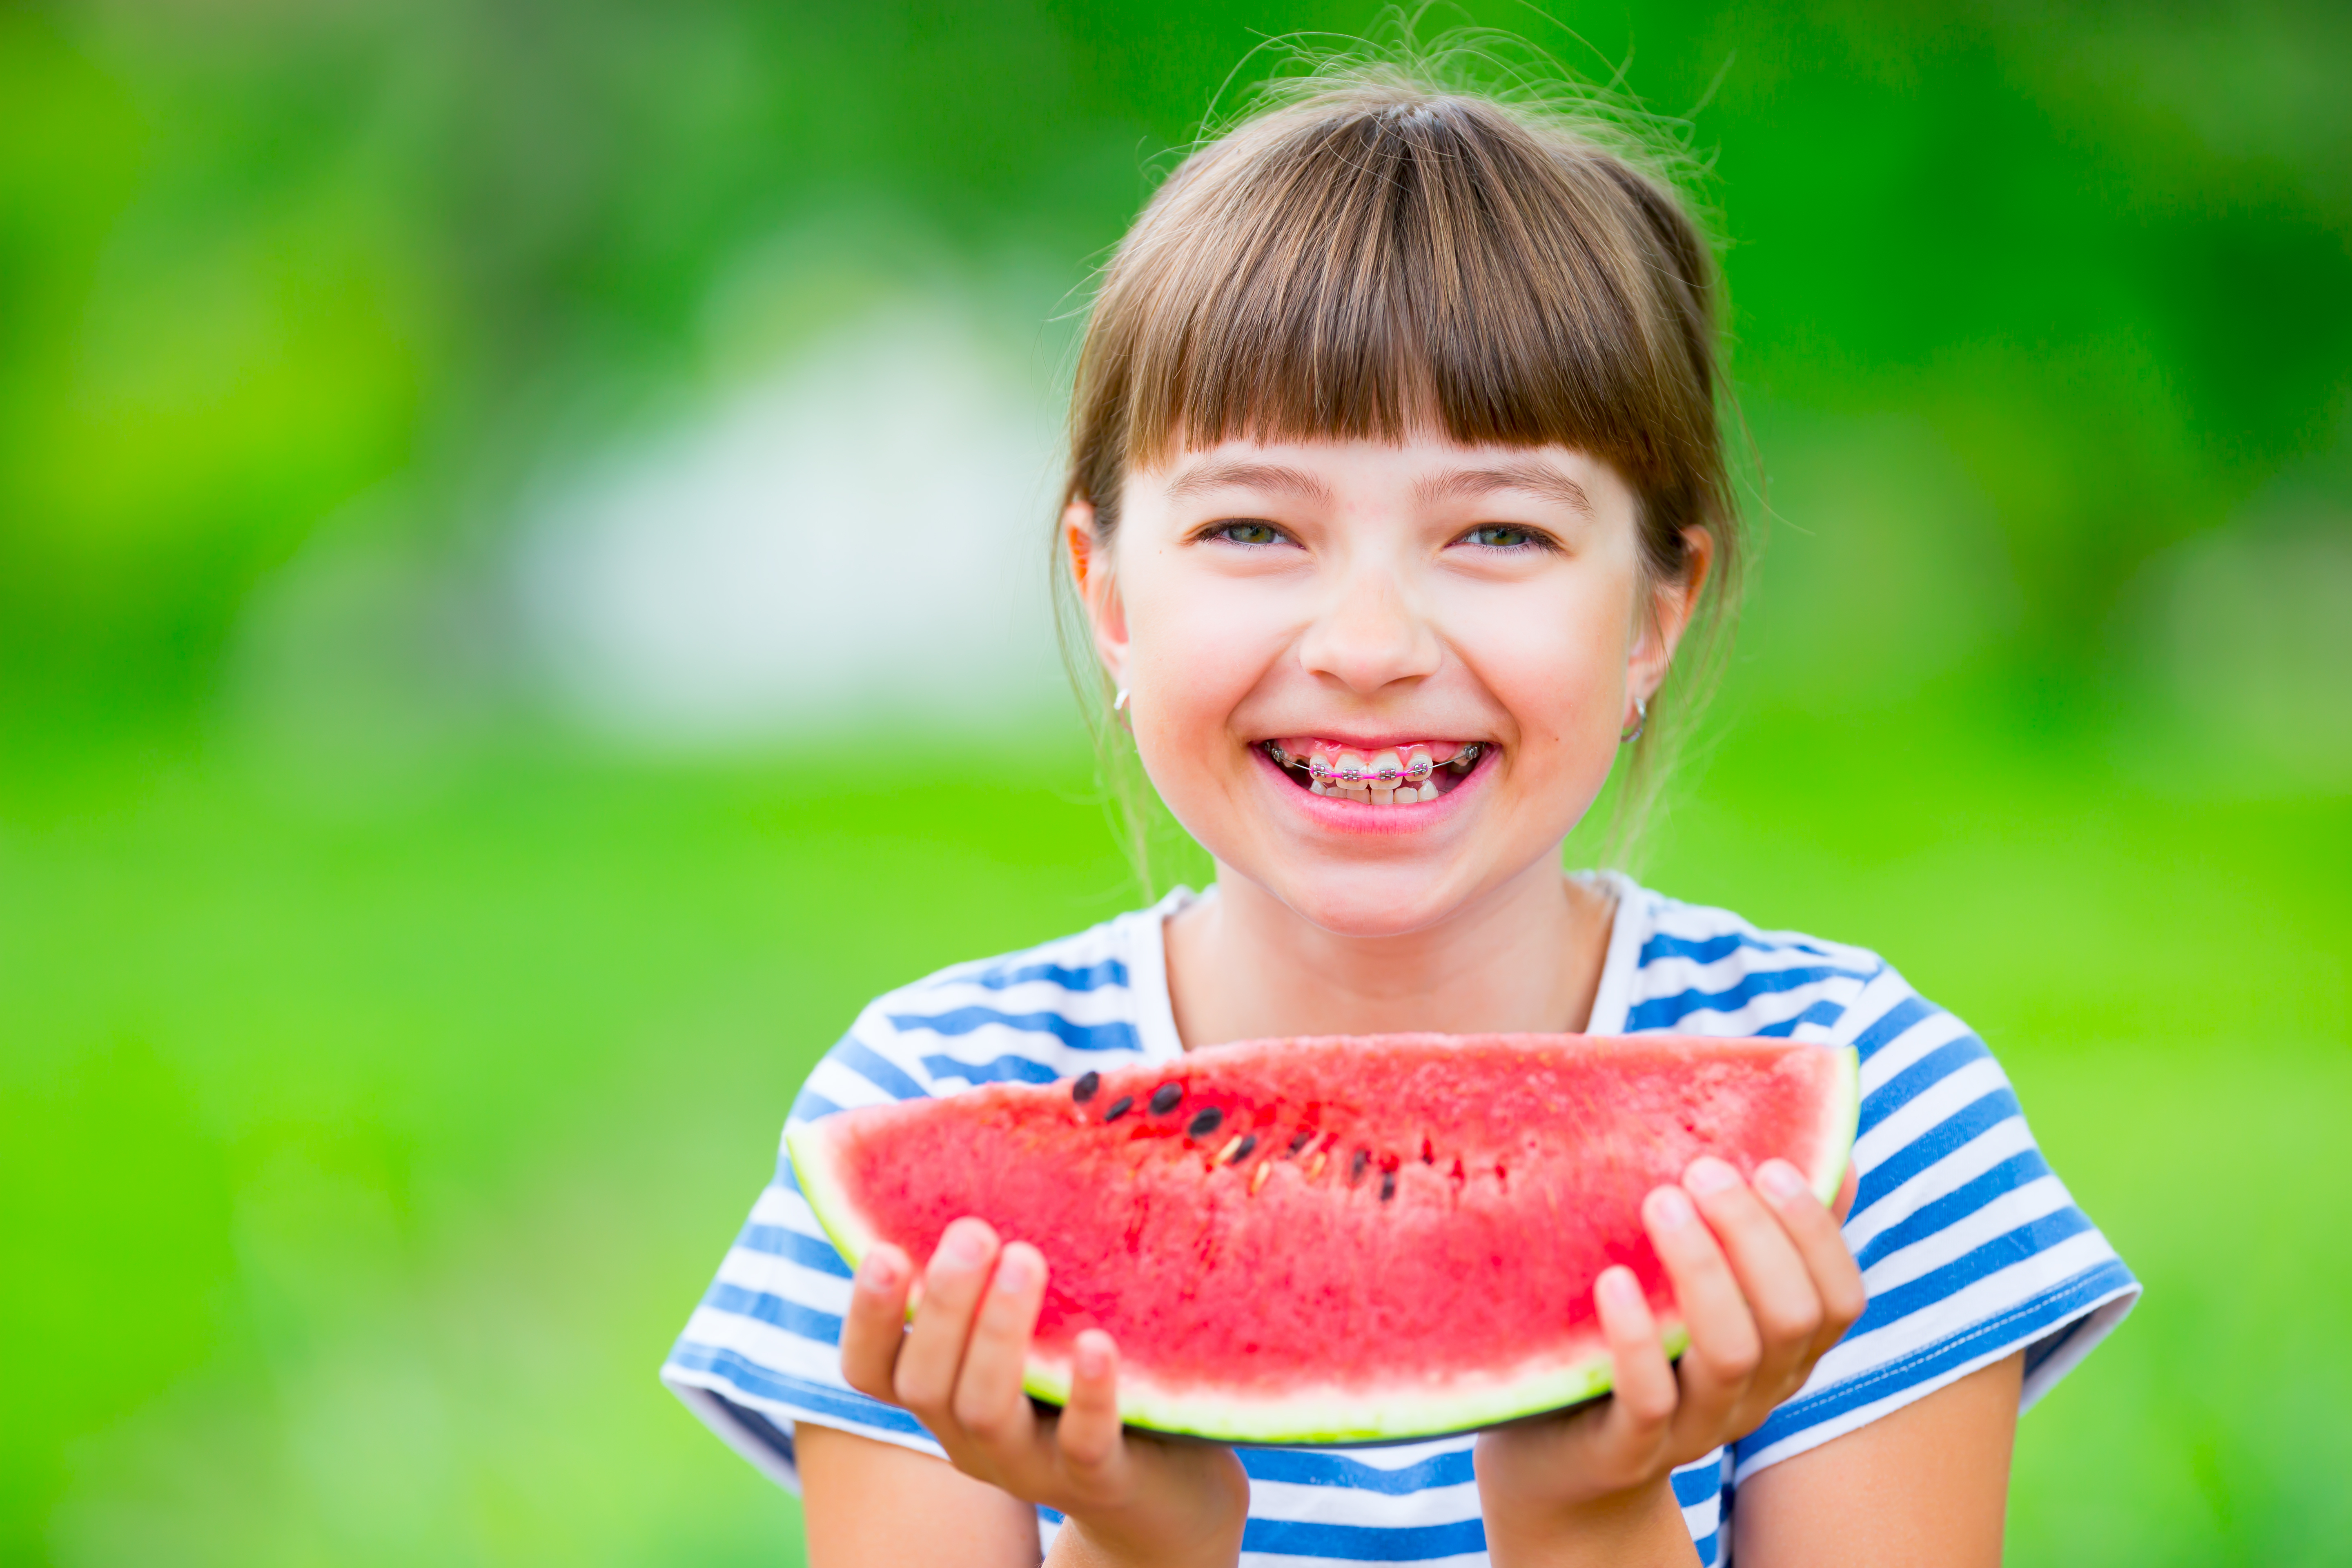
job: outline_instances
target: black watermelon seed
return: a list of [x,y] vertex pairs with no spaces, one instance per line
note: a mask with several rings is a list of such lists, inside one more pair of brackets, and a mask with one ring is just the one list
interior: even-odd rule
[[1213,1133],[1223,1121],[1223,1112],[1214,1106],[1202,1109],[1192,1121],[1186,1130],[1189,1136],[1197,1139],[1204,1138]]
[[1232,1155],[1229,1163],[1237,1164],[1249,1157],[1256,1146],[1258,1141],[1255,1133],[1243,1138]]
[[1131,1109],[1134,1103],[1133,1096],[1125,1096],[1115,1101],[1108,1109],[1104,1118],[1106,1123],[1118,1120]]
[[1368,1150],[1360,1148],[1355,1153],[1350,1163],[1349,1180],[1351,1186],[1360,1182],[1370,1161],[1370,1155]]
[[1314,1128],[1301,1128],[1289,1142],[1286,1152],[1287,1155],[1296,1156],[1313,1140],[1316,1134]]
[[1381,1202],[1387,1202],[1393,1198],[1396,1189],[1396,1173],[1392,1171],[1383,1171],[1380,1196]]
[[1422,1144],[1420,1158],[1424,1164],[1433,1164],[1434,1161],[1433,1148],[1430,1140],[1425,1136]]
[[1100,1079],[1097,1071],[1089,1070],[1079,1077],[1074,1083],[1072,1093],[1075,1102],[1083,1103],[1092,1099],[1098,1089]]
[[1167,1082],[1156,1089],[1149,1101],[1149,1110],[1154,1114],[1163,1114],[1175,1109],[1182,1099],[1183,1091],[1180,1085]]

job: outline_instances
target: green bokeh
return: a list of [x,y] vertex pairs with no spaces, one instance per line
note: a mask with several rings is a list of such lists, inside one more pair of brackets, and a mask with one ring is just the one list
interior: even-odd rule
[[[867,996],[930,968],[1088,924],[1132,900],[1071,722],[979,751],[954,789],[756,755],[657,761],[568,731],[509,666],[394,644],[392,707],[365,679],[257,716],[254,608],[319,537],[363,513],[402,569],[462,584],[493,558],[531,476],[705,397],[743,354],[786,353],[845,290],[956,279],[1031,323],[1082,279],[1233,65],[1264,33],[1372,26],[1363,5],[588,4],[26,5],[0,10],[0,1561],[81,1564],[791,1561],[793,1507],[699,1430],[652,1373],[764,1174],[793,1087]],[[1471,6],[1672,111],[1692,105],[1736,300],[1734,364],[1769,486],[1769,550],[1710,743],[1643,847],[1643,873],[1667,890],[1882,950],[2000,1052],[2054,1164],[2150,1287],[2140,1312],[2022,1426],[2011,1555],[2031,1564],[2337,1562],[2350,1539],[2352,1213],[2352,23],[2340,6],[1655,5],[1562,14]],[[845,235],[752,345],[713,342],[709,302],[763,247]]]

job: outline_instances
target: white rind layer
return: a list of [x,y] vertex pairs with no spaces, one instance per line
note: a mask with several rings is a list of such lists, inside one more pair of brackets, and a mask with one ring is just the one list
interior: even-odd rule
[[[1297,1390],[1271,1399],[1216,1389],[1172,1389],[1122,1363],[1118,1393],[1121,1419],[1129,1426],[1233,1443],[1322,1445],[1387,1442],[1472,1430],[1566,1407],[1607,1392],[1612,1382],[1610,1356],[1599,1349],[1567,1361],[1548,1360],[1492,1376]],[[877,1240],[873,1228],[834,1172],[828,1119],[787,1129],[786,1147],[804,1195],[831,1240],[855,1268]],[[1821,1146],[1827,1153],[1809,1174],[1812,1190],[1824,1205],[1833,1203],[1849,1164],[1859,1116],[1859,1058],[1850,1046],[1837,1052],[1843,1068],[1822,1110]],[[1024,1387],[1030,1394],[1053,1404],[1066,1404],[1071,1384],[1067,1357],[1033,1351],[1024,1369]],[[1689,1340],[1681,1321],[1666,1317],[1662,1325],[1668,1355],[1679,1357]]]

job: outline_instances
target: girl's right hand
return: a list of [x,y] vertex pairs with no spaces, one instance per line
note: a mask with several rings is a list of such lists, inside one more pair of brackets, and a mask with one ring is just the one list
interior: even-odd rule
[[1060,1413],[1039,1414],[1023,1387],[1023,1371],[1046,1281],[1046,1264],[1036,1248],[1022,1242],[1003,1246],[986,1223],[968,1216],[949,1226],[923,1274],[919,1302],[909,1328],[906,1307],[916,1275],[905,1253],[885,1244],[873,1247],[857,1270],[841,1341],[843,1372],[853,1389],[912,1413],[942,1446],[956,1468],[1029,1503],[1050,1506],[1066,1518],[1053,1560],[1174,1568],[1228,1568],[1236,1561],[1249,1500],[1248,1480],[1230,1447],[1163,1441],[1122,1428],[1116,1399],[1117,1351],[1109,1334],[1089,1329],[1075,1342],[1071,1396]]

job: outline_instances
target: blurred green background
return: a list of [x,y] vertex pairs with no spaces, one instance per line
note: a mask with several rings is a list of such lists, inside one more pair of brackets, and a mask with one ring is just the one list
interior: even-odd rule
[[[1040,626],[1053,400],[1084,279],[1232,68],[1267,34],[1375,26],[1367,5],[444,0],[113,2],[0,6],[0,1561],[75,1565],[796,1562],[795,1507],[699,1430],[653,1373],[762,1179],[794,1084],[866,996],[935,966],[1074,930],[1135,898]],[[2352,1562],[2352,12],[2338,5],[1635,4],[1433,14],[1507,26],[1690,124],[1729,249],[1735,369],[1769,485],[1764,564],[1710,740],[1640,851],[1654,885],[1884,951],[2002,1053],[2053,1160],[2149,1287],[2140,1312],[2022,1426],[2010,1554],[2021,1564]]]

